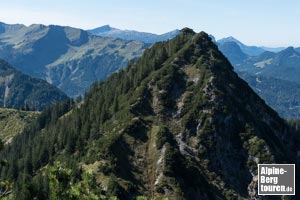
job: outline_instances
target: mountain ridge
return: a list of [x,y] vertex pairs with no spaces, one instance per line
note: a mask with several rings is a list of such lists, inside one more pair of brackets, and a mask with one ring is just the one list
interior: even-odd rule
[[179,30],[178,29],[161,34],[157,34],[145,32],[141,32],[133,30],[123,30],[115,28],[110,27],[110,25],[105,25],[100,27],[92,29],[87,31],[95,35],[106,37],[118,38],[128,40],[132,40],[139,41],[147,43],[153,43],[163,41],[170,39],[171,39],[176,36],[179,32]]
[[5,31],[0,34],[0,58],[6,60],[24,73],[34,77],[44,79],[58,87],[70,96],[75,97],[82,94],[87,91],[93,82],[103,80],[110,74],[122,68],[127,64],[129,60],[133,59],[140,55],[147,46],[144,43],[135,41],[126,41],[118,39],[110,39],[92,35],[84,30],[65,26],[33,24],[29,26],[1,24],[0,26]]
[[[116,196],[121,199],[131,199],[141,195],[158,198],[167,197],[171,199],[250,199],[257,199],[257,163],[299,163],[299,156],[294,154],[299,148],[283,119],[273,110],[233,71],[233,67],[207,34],[203,32],[196,34],[193,30],[185,28],[172,40],[157,43],[145,51],[142,57],[130,63],[126,69],[112,75],[106,81],[94,84],[89,92],[85,95],[83,103],[78,106],[71,102],[57,105],[53,108],[42,113],[40,118],[23,134],[15,138],[11,147],[4,150],[0,158],[9,158],[9,167],[0,167],[1,175],[6,178],[13,177],[18,187],[14,194],[24,195],[28,198],[34,198],[39,195],[56,194],[55,190],[47,189],[47,180],[40,171],[51,162],[64,160],[72,172],[80,176],[81,171],[89,171],[95,179],[96,185],[107,197]],[[66,187],[58,188],[66,192],[71,185],[83,182],[79,179],[67,181]],[[34,188],[21,187],[27,183]],[[48,191],[43,193],[27,192],[29,191]],[[17,169],[15,174],[8,173],[13,169]],[[97,193],[94,187],[90,192]],[[84,195],[79,190],[77,195]],[[24,181],[23,176],[29,177]]]

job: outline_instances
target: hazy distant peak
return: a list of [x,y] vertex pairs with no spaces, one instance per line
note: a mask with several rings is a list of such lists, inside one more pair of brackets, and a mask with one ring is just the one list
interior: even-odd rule
[[293,46],[290,46],[288,47],[284,50],[290,51],[294,51],[295,50]]
[[300,53],[297,51],[296,51],[294,47],[290,46],[283,50],[278,53],[278,56],[285,58],[288,57],[295,56],[299,57],[300,55]]
[[113,28],[109,25],[105,25],[94,29],[89,30],[87,30],[93,34],[101,33],[111,31]]
[[292,53],[296,52],[296,51],[293,46],[290,46],[286,48],[279,52],[280,53]]
[[226,37],[218,40],[217,42],[220,43],[231,42],[235,42],[239,44],[244,44],[237,39],[232,36],[228,36],[230,37]]
[[177,29],[163,34],[157,34],[145,32],[142,32],[134,30],[126,30],[128,29],[123,30],[116,28],[112,27],[109,25],[105,25],[94,29],[88,30],[91,34],[104,37],[113,38],[117,38],[127,40],[132,40],[139,41],[147,43],[154,43],[159,41],[163,41],[174,38],[175,36],[179,34],[180,30]]
[[[48,26],[41,24],[32,24],[27,27],[29,27],[40,28],[44,28]],[[57,25],[49,25],[49,27],[54,27]]]
[[231,36],[224,38],[217,41],[218,44],[222,44],[226,42],[234,42],[239,45],[242,51],[246,54],[252,56],[256,56],[264,52],[265,50],[259,47],[253,46],[249,46],[244,44],[235,38]]
[[8,24],[1,22],[0,23],[0,34],[4,33],[8,31],[15,31],[20,29],[26,26],[22,24]]

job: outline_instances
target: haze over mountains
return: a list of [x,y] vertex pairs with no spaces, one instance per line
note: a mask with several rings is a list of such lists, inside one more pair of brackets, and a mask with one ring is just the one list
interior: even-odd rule
[[177,29],[160,35],[149,33],[144,32],[140,32],[133,30],[122,30],[115,28],[113,28],[108,25],[106,25],[87,31],[95,35],[101,36],[105,37],[118,38],[126,40],[130,40],[139,41],[147,43],[153,43],[161,41],[166,41],[166,40],[174,38],[178,33],[179,35],[179,30]]
[[94,36],[83,30],[69,27],[55,26],[53,25],[47,26],[36,24],[30,26],[18,25],[11,25],[0,23],[0,58],[6,60],[24,73],[38,78],[45,79],[50,83],[55,85],[69,95],[75,97],[82,94],[89,89],[90,85],[96,81],[105,79],[110,74],[122,68],[132,59],[140,56],[142,51],[148,46],[141,42],[99,37]]
[[[299,157],[299,134],[291,131],[289,126],[235,73],[232,66],[207,34],[203,32],[197,34],[186,27],[174,39],[154,44],[136,61],[130,63],[126,69],[112,75],[105,81],[94,85],[86,95],[84,101],[78,106],[71,101],[59,104],[43,112],[38,119],[25,132],[14,139],[10,146],[0,154],[0,159],[8,160],[8,165],[0,167],[1,178],[14,180],[16,186],[13,193],[22,199],[48,199],[54,196],[63,199],[88,199],[102,195],[109,197],[116,196],[120,199],[137,199],[138,196],[175,199],[257,199],[257,163],[295,163],[298,171]],[[297,174],[296,182],[300,181]]]
[[265,47],[249,46],[244,44],[235,38],[231,36],[230,37],[224,38],[217,41],[217,42],[219,45],[223,45],[225,43],[229,42],[233,42],[237,44],[245,54],[252,56],[256,56],[266,51],[269,51],[278,52],[286,48],[282,47],[273,48],[269,47]]

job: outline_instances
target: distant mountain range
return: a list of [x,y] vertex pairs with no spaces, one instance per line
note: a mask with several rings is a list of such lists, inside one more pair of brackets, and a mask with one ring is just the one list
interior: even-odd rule
[[290,47],[278,52],[265,51],[255,56],[246,55],[248,54],[242,50],[240,42],[231,41],[225,42],[223,40],[217,44],[220,49],[233,65],[242,78],[247,81],[254,90],[270,105],[279,112],[281,116],[288,118],[299,118],[300,116],[299,110],[300,100],[299,96],[300,92],[300,57],[299,48]]
[[281,51],[276,53],[268,51],[266,51],[256,56],[249,56],[243,52],[235,42],[227,42],[218,45],[220,49],[232,63],[237,71],[243,71],[254,74],[258,74],[272,77],[293,82],[300,83],[300,78],[298,75],[300,72],[300,53],[294,47],[289,47]]
[[126,40],[130,40],[139,41],[147,43],[153,43],[161,41],[165,41],[173,38],[180,33],[178,29],[159,35],[151,33],[141,32],[140,32],[133,30],[123,30],[115,28],[113,28],[108,25],[106,25],[87,31],[94,35],[106,37],[123,39]]
[[67,99],[69,97],[61,91],[59,89],[43,80],[31,77],[22,73],[14,68],[6,62],[0,59],[0,107],[17,108],[24,108],[38,110],[42,110],[46,107],[50,105]]
[[269,47],[265,47],[249,46],[244,44],[235,38],[231,36],[230,37],[224,38],[217,41],[218,45],[223,45],[225,43],[229,42],[233,42],[237,44],[241,49],[244,53],[250,56],[256,56],[266,51],[278,52],[286,48],[282,47],[273,48]]
[[228,44],[229,42],[233,43],[232,42],[239,46],[242,51],[246,54],[252,56],[258,55],[264,52],[265,50],[259,47],[253,46],[248,46],[239,41],[233,37],[226,37],[228,38],[224,38],[217,41],[218,45],[219,45],[223,46],[221,45]]
[[244,64],[245,68],[244,70],[251,72],[255,72],[257,74],[274,77],[280,79],[300,83],[300,53],[296,51],[293,47],[290,47],[278,53],[266,52],[256,57],[251,57],[245,60],[243,64]]
[[[173,38],[180,33],[178,29],[159,35],[151,33],[135,31],[136,30],[123,30],[116,28],[114,28],[109,25],[105,25],[87,31],[94,35],[111,38],[117,38],[127,40],[141,41],[147,43],[153,43],[161,41],[165,41]],[[273,48],[271,47],[267,47],[249,46],[244,44],[237,39],[231,36],[216,41],[214,37],[215,36],[210,35],[210,38],[211,36],[213,42],[217,42],[219,46],[220,45],[221,45],[228,42],[233,42],[237,44],[245,54],[252,56],[255,56],[260,54],[266,51],[277,52],[281,51],[282,50],[286,48],[282,47],[277,47]]]
[[149,46],[137,41],[128,41],[117,39],[106,38],[95,36],[83,30],[69,27],[57,26],[52,25],[48,26],[36,24],[30,26],[18,25],[11,25],[0,23],[0,58],[6,60],[20,70],[25,73],[34,77],[44,79],[58,87],[70,96],[75,97],[83,93],[89,89],[90,85],[96,81],[105,79],[110,74],[121,68],[125,67],[129,60],[133,59],[141,55],[144,49]]
[[[140,57],[144,50],[149,47],[152,43],[159,41],[164,41],[173,38],[180,33],[176,30],[160,35],[130,30],[121,30],[107,25],[87,31],[70,27],[37,25],[26,26],[18,24],[11,25],[0,23],[0,58],[7,60],[20,70],[29,75],[43,79],[56,86],[72,97],[84,94],[94,81],[104,80],[111,74],[126,66],[130,60]],[[213,36],[210,36],[220,49],[233,65],[235,69],[238,73],[243,72],[243,78],[256,90],[251,77],[259,74],[262,80],[268,80],[260,90],[260,94],[266,101],[284,117],[290,118],[296,116],[300,117],[297,109],[294,111],[289,105],[296,105],[294,101],[287,103],[288,99],[283,99],[279,94],[272,97],[268,94],[276,94],[277,88],[267,84],[271,78],[279,80],[275,83],[287,85],[288,81],[300,85],[300,79],[298,75],[300,71],[300,48],[273,48],[253,46],[249,46],[232,37],[224,38],[216,41]],[[294,95],[298,93],[297,91],[293,93],[289,89],[291,99],[298,99]],[[285,109],[290,111],[283,113],[284,108],[277,105],[286,105]],[[271,98],[275,98],[277,103],[273,104]],[[248,73],[249,76],[244,75]]]

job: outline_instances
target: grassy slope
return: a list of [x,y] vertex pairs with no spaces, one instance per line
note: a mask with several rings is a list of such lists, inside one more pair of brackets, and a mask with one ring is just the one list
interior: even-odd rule
[[24,129],[25,125],[29,123],[35,119],[39,114],[39,112],[27,111],[23,111],[12,109],[4,108],[0,108],[0,138],[5,142],[9,141],[11,138],[20,133]]

